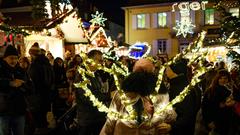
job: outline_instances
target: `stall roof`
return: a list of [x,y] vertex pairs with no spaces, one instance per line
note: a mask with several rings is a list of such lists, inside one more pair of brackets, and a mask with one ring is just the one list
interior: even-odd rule
[[49,29],[53,28],[59,24],[61,29],[65,36],[64,37],[66,42],[77,43],[86,43],[88,39],[84,39],[82,30],[78,27],[79,23],[77,19],[72,17],[74,12],[75,12],[74,9],[67,12],[61,14],[53,18],[49,19],[42,19],[34,20],[31,15],[31,7],[27,6],[27,7],[20,8],[4,9],[0,9],[3,14],[5,18],[8,18],[6,23],[10,26],[15,27],[23,28],[27,30],[41,31],[44,29]]

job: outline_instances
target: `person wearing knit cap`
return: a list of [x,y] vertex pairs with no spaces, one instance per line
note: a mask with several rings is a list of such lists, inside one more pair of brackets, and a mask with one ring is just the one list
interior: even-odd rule
[[[157,94],[155,90],[157,78],[154,74],[154,70],[155,68],[153,63],[148,59],[143,58],[136,61],[133,67],[133,72],[124,79],[121,85],[121,89],[124,91],[127,98],[134,110],[136,114],[135,120],[124,120],[116,118],[116,119],[112,118],[108,118],[104,126],[101,131],[100,135],[134,135],[151,135],[164,134],[168,134],[171,129],[170,123],[175,120],[176,114],[174,110],[169,108],[160,115],[155,115],[155,111],[159,108],[170,101],[167,93],[163,94]],[[118,91],[114,96],[110,106],[110,110],[116,111],[121,115],[125,115],[129,114],[125,104],[124,105],[120,98],[121,96]],[[156,102],[154,102],[149,96],[152,94],[156,94]]]
[[27,73],[31,79],[34,86],[34,92],[30,94],[29,103],[31,106],[31,110],[32,117],[34,122],[35,134],[40,134],[47,131],[48,123],[46,117],[48,111],[50,110],[53,97],[55,91],[54,90],[54,75],[53,68],[46,56],[43,54],[41,54],[41,49],[40,49],[38,44],[36,42],[31,48],[29,52],[31,56],[31,62],[27,71]]
[[18,56],[18,52],[16,48],[14,46],[10,45],[8,45],[5,50],[3,57],[6,57],[11,55],[16,56]]
[[29,52],[28,52],[31,57],[31,62],[39,55],[41,54],[41,50],[38,43],[36,41],[31,47],[29,50]]
[[6,48],[2,59],[0,59],[0,112],[0,135],[10,135],[9,131],[11,130],[13,134],[14,135],[24,135],[25,117],[24,118],[26,111],[26,104],[24,98],[24,92],[26,91],[24,83],[25,83],[24,78],[25,78],[20,72],[16,65],[17,65],[18,59],[18,53],[16,49],[16,48],[9,44]]

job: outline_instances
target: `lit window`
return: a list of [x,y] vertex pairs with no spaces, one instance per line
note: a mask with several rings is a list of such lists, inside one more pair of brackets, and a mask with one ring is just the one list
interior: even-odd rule
[[232,15],[233,16],[239,17],[239,8],[230,8],[229,11]]
[[168,40],[165,40],[159,39],[157,43],[159,44],[157,44],[158,48],[158,52],[161,53],[166,53],[167,41]]
[[166,27],[167,23],[167,13],[158,13],[158,17],[157,15],[158,21],[158,27]]
[[146,28],[146,15],[144,14],[138,14],[137,17],[137,28]]
[[214,9],[206,9],[205,12],[205,24],[211,25],[214,24]]

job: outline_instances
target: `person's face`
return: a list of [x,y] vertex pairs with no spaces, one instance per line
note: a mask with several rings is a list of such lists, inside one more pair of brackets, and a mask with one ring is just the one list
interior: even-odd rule
[[219,85],[223,86],[227,84],[228,82],[229,81],[227,76],[223,76],[221,77],[220,77],[218,81]]
[[124,57],[121,61],[122,64],[127,66],[128,65],[126,57],[125,59]]
[[24,69],[26,69],[28,67],[28,63],[22,59],[19,59],[19,66]]
[[47,56],[47,57],[50,61],[51,58],[52,60],[53,58],[52,54],[48,53]]
[[76,56],[76,60],[78,64],[81,64],[82,62],[82,58],[78,56],[77,58]]
[[92,71],[96,71],[97,69],[97,65],[100,64],[102,65],[103,64],[103,60],[102,55],[99,54],[95,55],[95,57],[93,59],[95,63],[96,64],[91,64],[90,68]]
[[113,63],[109,60],[105,60],[104,63],[106,67],[111,68],[112,64]]
[[98,64],[103,64],[103,60],[102,55],[98,54],[94,57],[94,60],[97,65]]
[[18,61],[18,56],[12,55],[10,55],[6,57],[5,56],[4,61],[6,61],[9,66],[14,67],[17,65]]
[[63,61],[62,60],[58,60],[57,63],[60,67],[61,66],[63,65]]

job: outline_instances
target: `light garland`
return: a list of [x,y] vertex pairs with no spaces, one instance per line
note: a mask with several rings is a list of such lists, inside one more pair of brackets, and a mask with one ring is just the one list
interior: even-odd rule
[[[124,76],[128,76],[130,74],[129,73],[126,66],[123,66],[120,62],[120,67],[114,63],[110,69],[103,66],[99,64],[97,66],[96,63],[91,59],[87,58],[86,54],[82,53],[79,55],[82,57],[83,61],[84,69],[80,67],[79,66],[78,71],[83,77],[83,81],[80,82],[75,84],[75,87],[82,88],[85,92],[85,96],[89,98],[89,99],[93,104],[93,106],[96,106],[100,112],[103,112],[108,113],[108,117],[112,119],[120,119],[128,121],[129,120],[136,120],[136,113],[134,109],[133,108],[132,102],[126,95],[122,89],[121,91],[120,85],[117,74],[120,74]],[[121,114],[115,110],[111,109],[108,108],[93,95],[87,85],[91,85],[86,76],[85,77],[86,74],[90,76],[94,77],[94,73],[90,70],[89,64],[94,65],[95,65],[97,69],[100,69],[113,75],[115,82],[116,87],[118,92],[120,96],[119,97],[121,101],[121,102],[125,107],[128,114]],[[159,72],[158,79],[156,83],[155,91],[158,92],[160,85],[162,81],[165,68],[170,65],[174,63],[179,59],[181,58],[189,52],[192,51],[195,46],[200,47],[205,36],[206,32],[202,32],[199,37],[197,41],[193,44],[190,44],[187,49],[185,49],[182,53],[178,54],[174,57],[172,61],[170,61],[163,65]],[[187,94],[189,90],[189,87],[186,87],[183,92],[172,101],[164,107],[161,107],[161,109],[157,109],[154,114],[159,114],[163,113],[163,111],[167,109],[176,103],[182,101]],[[157,99],[155,94],[150,95],[150,97],[154,104],[155,102],[156,104]],[[146,52],[142,57],[146,57],[149,53],[151,49],[149,45],[148,48]],[[195,85],[196,80],[194,79],[192,83],[191,81],[191,86]],[[194,58],[198,60],[199,57]]]
[[[211,67],[206,68],[203,66],[199,66],[200,68],[196,70],[197,74],[193,76],[193,77],[189,85],[185,87],[183,91],[171,101],[164,107],[160,109],[157,108],[156,112],[154,113],[157,115],[161,114],[163,111],[167,109],[172,107],[175,104],[183,101],[184,99],[189,93],[194,86],[202,80],[198,78],[203,75],[205,73],[211,69],[213,68]],[[200,62],[201,64],[204,57],[205,59],[205,56],[200,57],[202,58],[201,62]],[[206,52],[205,54],[207,54]]]
[[[83,81],[79,83],[73,84],[78,88],[82,88],[85,92],[84,96],[89,97],[89,99],[93,104],[93,106],[96,106],[99,110],[101,112],[106,112],[110,118],[113,118],[117,116],[119,118],[127,120],[134,120],[136,117],[136,113],[131,104],[131,102],[130,100],[126,100],[128,99],[124,92],[120,89],[120,84],[118,80],[118,78],[115,71],[120,71],[115,69],[117,69],[115,64],[113,64],[112,69],[109,69],[100,65],[96,65],[98,70],[99,69],[100,69],[105,71],[111,74],[113,74],[115,80],[115,84],[118,91],[119,91],[121,102],[123,104],[126,106],[126,110],[128,111],[129,115],[121,115],[116,113],[116,111],[112,110],[109,111],[106,106],[95,97],[91,92],[92,91],[88,89],[87,84],[91,84],[90,83],[86,77],[85,74],[93,75],[94,74],[89,68],[86,62],[90,62],[91,64],[95,65],[95,64],[92,59],[88,59],[86,55],[86,54],[81,53],[80,56],[82,56],[83,60],[83,63],[87,70],[88,71],[86,71],[80,67],[78,67],[78,72],[82,75]],[[121,71],[120,73],[122,73]]]
[[202,31],[198,38],[194,43],[195,44],[189,44],[189,46],[182,52],[178,54],[170,61],[169,61],[163,65],[159,71],[158,78],[157,82],[156,83],[155,91],[158,93],[163,77],[165,69],[166,69],[166,67],[174,63],[185,55],[190,52],[195,48],[197,48],[198,51],[200,48],[201,46],[202,48],[204,37],[205,39],[206,31]]

